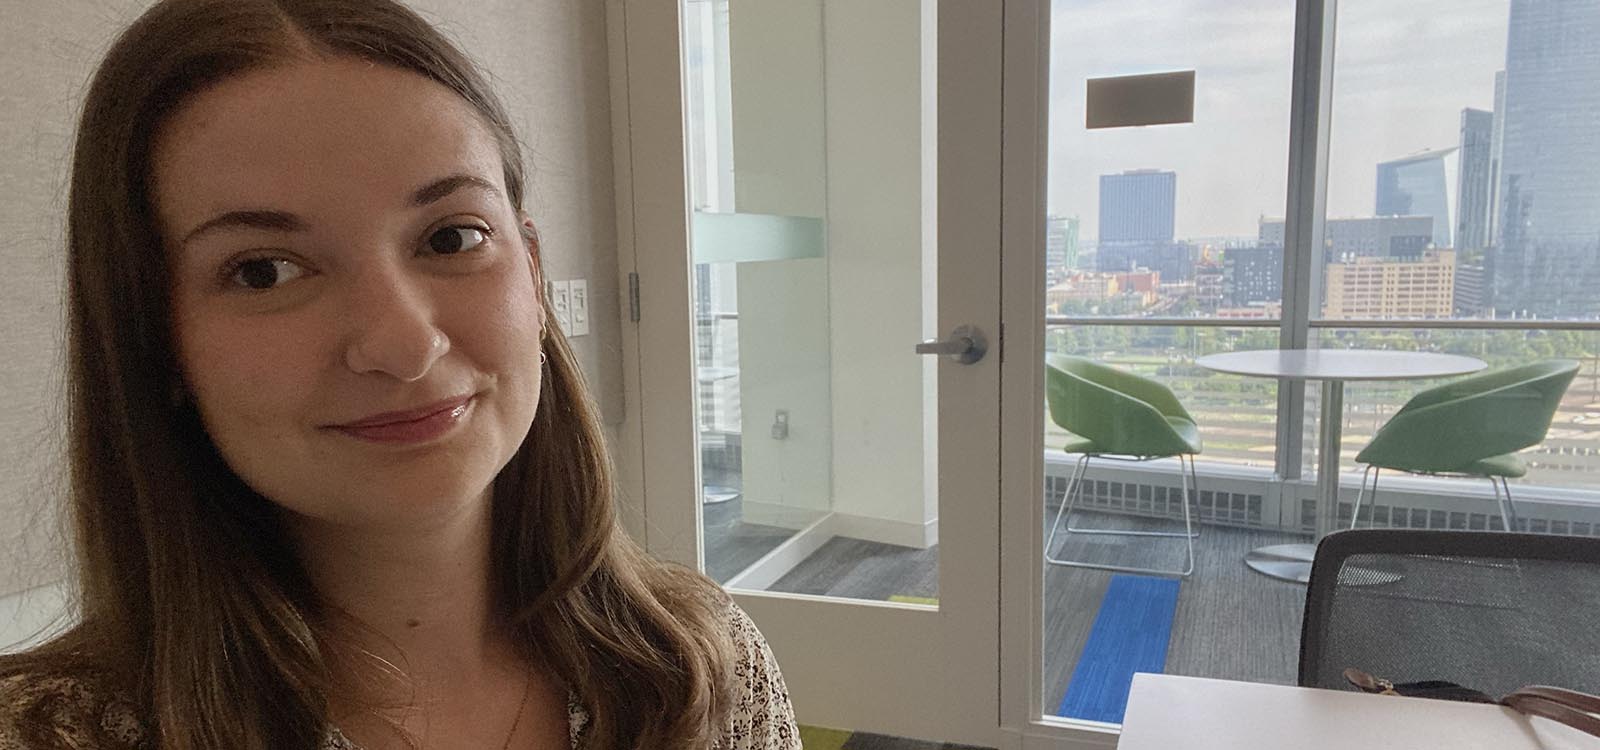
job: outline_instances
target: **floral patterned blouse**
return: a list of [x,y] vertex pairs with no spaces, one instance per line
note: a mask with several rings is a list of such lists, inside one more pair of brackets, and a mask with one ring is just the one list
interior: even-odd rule
[[[0,750],[41,750],[23,743],[22,717],[46,717],[51,731],[62,740],[54,746],[85,750],[142,750],[149,747],[145,730],[131,702],[95,691],[88,683],[64,676],[38,677],[19,675],[0,679]],[[714,750],[800,750],[801,744],[790,700],[775,658],[762,635],[742,609],[730,604],[728,622],[738,656],[735,671],[740,693],[718,737],[708,746]],[[568,717],[572,747],[577,748],[590,717],[574,695],[569,694]],[[361,750],[360,746],[344,736],[336,727],[331,729],[318,750]]]

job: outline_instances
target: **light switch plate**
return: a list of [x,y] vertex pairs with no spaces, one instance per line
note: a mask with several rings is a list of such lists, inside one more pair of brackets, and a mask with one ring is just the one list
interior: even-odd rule
[[560,330],[569,336],[572,330],[571,309],[571,292],[570,281],[553,281],[552,286],[551,303],[554,310],[557,324]]
[[583,336],[588,334],[590,330],[590,306],[586,280],[582,279],[570,280],[570,316],[572,326],[570,336]]

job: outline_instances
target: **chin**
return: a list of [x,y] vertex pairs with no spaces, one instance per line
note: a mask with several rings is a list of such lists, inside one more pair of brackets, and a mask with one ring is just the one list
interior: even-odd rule
[[311,523],[329,523],[345,527],[391,528],[444,522],[481,509],[486,511],[493,475],[470,481],[464,476],[421,476],[404,472],[395,472],[364,482],[350,484],[351,475],[347,474],[343,487],[309,487],[275,496],[302,499],[277,502],[281,506]]

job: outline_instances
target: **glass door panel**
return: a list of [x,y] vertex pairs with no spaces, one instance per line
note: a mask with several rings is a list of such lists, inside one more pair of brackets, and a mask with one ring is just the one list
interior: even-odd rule
[[931,60],[924,36],[922,3],[911,0],[875,4],[773,3],[690,0],[683,7],[691,245],[704,552],[707,573],[731,588],[906,603],[934,607],[938,605],[937,359],[915,353],[913,343],[937,337],[937,238],[932,222],[936,167],[933,145]]

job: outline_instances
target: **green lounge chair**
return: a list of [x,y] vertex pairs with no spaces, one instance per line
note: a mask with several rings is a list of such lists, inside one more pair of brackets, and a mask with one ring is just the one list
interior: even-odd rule
[[1550,360],[1479,374],[1416,393],[1379,431],[1355,459],[1366,466],[1351,517],[1351,529],[1356,527],[1369,473],[1372,478],[1372,496],[1376,499],[1378,476],[1383,468],[1432,475],[1479,477],[1490,479],[1500,508],[1504,530],[1515,531],[1518,525],[1507,479],[1526,475],[1527,465],[1514,453],[1543,442],[1561,398],[1578,371],[1578,363],[1571,360]]
[[[1055,565],[1186,577],[1194,571],[1194,539],[1200,535],[1193,527],[1189,505],[1191,481],[1195,479],[1194,456],[1201,452],[1201,439],[1194,419],[1185,411],[1173,393],[1162,384],[1079,357],[1051,354],[1046,361],[1047,401],[1052,421],[1073,435],[1061,450],[1080,455],[1045,545],[1046,561]],[[1083,477],[1091,457],[1138,461],[1175,457],[1179,458],[1184,520],[1184,532],[1076,528],[1071,525],[1072,508],[1082,491]],[[1187,545],[1187,565],[1182,571],[1095,563],[1051,557],[1050,550],[1059,532],[1184,539]],[[1184,471],[1184,457],[1188,457],[1188,472]]]

